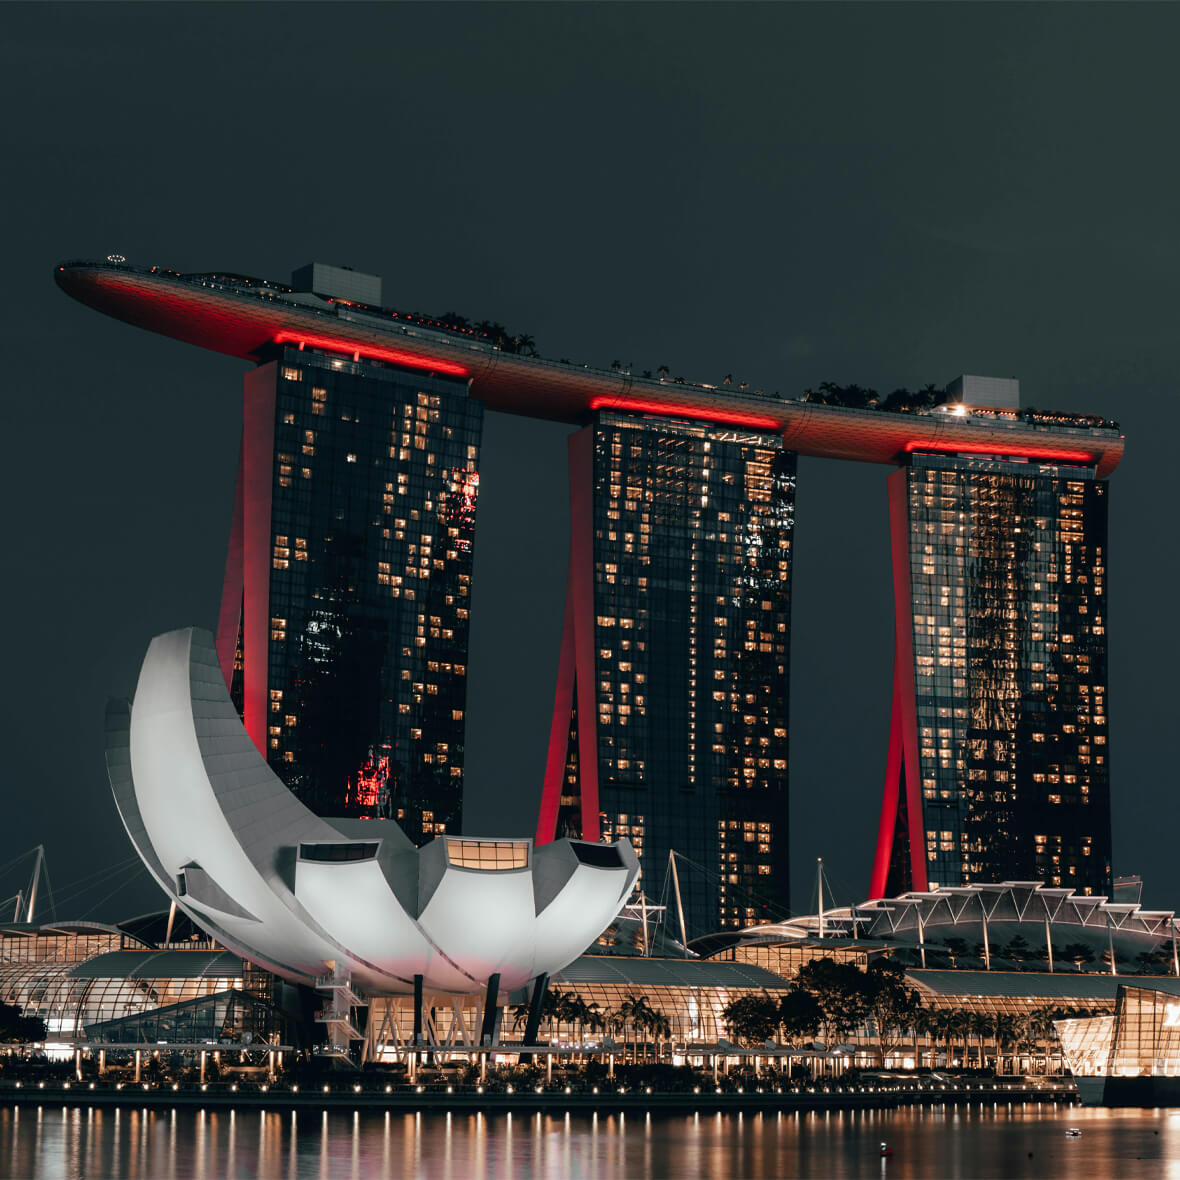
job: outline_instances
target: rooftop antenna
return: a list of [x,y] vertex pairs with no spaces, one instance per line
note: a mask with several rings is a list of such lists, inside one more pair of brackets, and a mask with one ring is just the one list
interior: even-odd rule
[[27,908],[26,921],[31,925],[34,921],[34,915],[38,888],[44,865],[45,853],[44,844],[39,844],[36,849],[36,857],[31,882]]
[[823,882],[822,857],[817,857],[817,864],[818,917],[818,936],[821,941],[825,936]]
[[689,954],[685,918],[674,849],[669,851],[669,858],[672,875],[682,942],[686,958]]

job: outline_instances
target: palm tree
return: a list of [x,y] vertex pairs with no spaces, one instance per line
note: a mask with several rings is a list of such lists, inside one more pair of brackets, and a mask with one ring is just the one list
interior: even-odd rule
[[667,377],[670,373],[670,368],[666,365],[662,364],[657,367],[656,373],[660,377]]
[[627,1043],[627,1029],[629,1025],[634,1033],[634,1041],[637,1048],[639,1031],[643,1024],[646,1012],[651,1010],[645,997],[629,993],[619,1006],[617,1010],[617,1016],[624,1035],[624,1049]]
[[513,1007],[513,1032],[519,1031],[527,1022],[530,1008],[530,1004],[527,1000],[518,1004]]
[[[997,1048],[997,1066],[1001,1067],[1005,1050],[1015,1051],[1021,1038],[1021,1023],[1015,1015],[1008,1013],[1001,1013],[995,1017],[995,1032]],[[997,1068],[997,1072],[1003,1072],[1002,1068]]]
[[980,1067],[984,1065],[986,1059],[985,1044],[985,1039],[990,1038],[994,1040],[995,1034],[995,1016],[989,1013],[977,1012],[973,1014],[974,1030],[979,1040],[979,1055]]
[[951,1040],[963,1040],[963,1056],[961,1060],[962,1064],[966,1065],[966,1042],[971,1030],[971,1019],[969,1013],[957,1008],[952,1008],[946,1015],[946,1056],[950,1057]]
[[523,334],[514,338],[515,351],[522,355],[529,356],[538,356],[534,338],[527,334]]
[[660,1043],[662,1039],[667,1039],[671,1032],[671,1025],[666,1015],[661,1011],[652,1010],[648,1018],[648,1026],[652,1031],[655,1042],[655,1055],[658,1061],[660,1055]]
[[916,1064],[919,1069],[923,1068],[922,1051],[919,1045],[919,1036],[924,1037],[931,1041],[931,1067],[933,1067],[933,1045],[934,1019],[935,1015],[932,1009],[922,1006],[915,1014],[912,1027],[914,1036],[914,1055]]

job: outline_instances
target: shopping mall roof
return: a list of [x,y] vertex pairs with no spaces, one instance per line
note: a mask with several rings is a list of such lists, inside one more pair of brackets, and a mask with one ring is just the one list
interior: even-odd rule
[[942,996],[967,996],[1013,998],[1043,998],[1069,1000],[1114,1000],[1120,985],[1142,987],[1180,995],[1180,979],[1169,976],[1133,976],[1104,973],[979,971],[971,970],[932,970],[910,969],[906,975],[921,990]]
[[758,988],[778,991],[790,989],[791,984],[782,977],[756,965],[734,962],[705,960],[588,955],[578,959],[554,977],[554,983],[575,986],[582,984],[616,984],[629,987],[665,986],[728,988]]
[[162,978],[240,978],[243,971],[243,961],[237,956],[227,951],[128,951],[124,950],[98,955],[79,963],[70,973],[76,978],[133,978],[137,979]]

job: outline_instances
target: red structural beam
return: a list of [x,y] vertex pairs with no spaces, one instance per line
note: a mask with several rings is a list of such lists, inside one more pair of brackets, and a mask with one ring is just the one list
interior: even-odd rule
[[782,434],[785,446],[803,455],[896,464],[912,451],[994,455],[1093,465],[1099,478],[1110,476],[1122,457],[1125,441],[1115,430],[1033,424],[950,414],[921,415],[855,410],[718,390],[702,386],[650,379],[507,353],[456,333],[429,329],[409,317],[356,312],[343,303],[318,309],[167,272],[143,271],[116,264],[82,263],[58,267],[57,284],[76,299],[115,318],[214,351],[257,361],[276,345],[307,346],[468,379],[471,394],[494,410],[557,421],[580,422],[596,409],[652,413]]

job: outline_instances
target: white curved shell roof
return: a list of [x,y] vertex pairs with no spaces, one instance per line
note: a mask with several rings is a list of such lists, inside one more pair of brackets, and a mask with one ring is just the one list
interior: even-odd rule
[[211,634],[191,627],[154,638],[144,659],[133,705],[114,701],[108,710],[108,772],[121,817],[135,847],[158,882],[191,918],[227,948],[293,981],[304,982],[336,973],[373,992],[407,992],[418,974],[428,989],[456,992],[481,991],[495,972],[505,988],[518,988],[543,972],[553,974],[572,962],[616,918],[638,874],[638,862],[628,841],[598,846],[563,840],[537,848],[529,840],[513,840],[512,858],[523,868],[473,868],[447,836],[417,850],[392,821],[330,821],[312,814],[280,781],[250,741],[227,694]]

